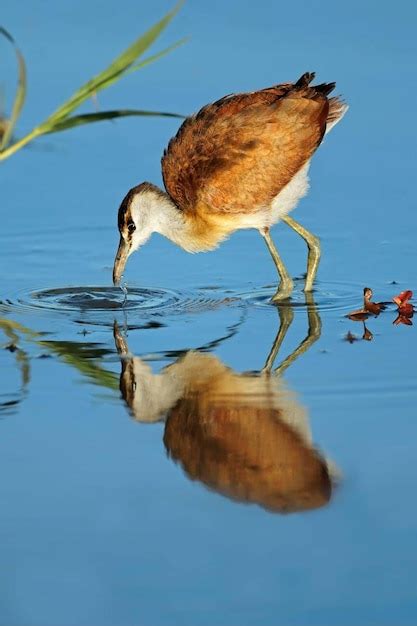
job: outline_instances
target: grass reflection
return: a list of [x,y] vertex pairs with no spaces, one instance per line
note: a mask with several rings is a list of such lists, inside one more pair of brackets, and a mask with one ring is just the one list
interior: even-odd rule
[[7,340],[2,347],[14,355],[14,359],[20,375],[20,387],[18,391],[8,393],[5,400],[0,401],[0,414],[8,414],[14,410],[21,403],[25,396],[30,380],[31,369],[30,368],[30,360],[26,351],[19,346],[20,337],[20,333],[30,337],[36,336],[36,334],[18,323],[11,320],[0,318],[0,326]]
[[117,390],[119,386],[118,378],[116,374],[102,367],[99,363],[100,360],[112,352],[101,347],[101,344],[85,342],[57,341],[48,340],[38,342],[38,345],[43,347],[50,354],[57,356],[60,360],[74,368],[92,383],[105,388],[113,390]]
[[[96,343],[46,340],[45,334],[34,331],[13,320],[6,318],[0,318],[0,328],[8,340],[2,347],[16,354],[15,360],[20,370],[22,383],[20,395],[23,397],[25,391],[30,382],[30,358],[27,350],[23,349],[20,345],[23,340],[37,346],[46,354],[55,356],[78,371],[90,382],[99,386],[116,391],[119,386],[118,376],[113,372],[107,370],[100,364],[100,360],[113,352]],[[12,405],[19,404],[15,400]]]

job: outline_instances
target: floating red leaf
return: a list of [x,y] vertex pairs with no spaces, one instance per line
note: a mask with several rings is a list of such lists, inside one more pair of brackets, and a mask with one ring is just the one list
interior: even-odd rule
[[414,309],[412,303],[408,302],[413,296],[413,292],[411,290],[407,290],[402,292],[393,298],[393,302],[397,304],[398,310],[398,316],[394,322],[395,326],[402,323],[409,325],[413,325],[409,318],[413,317]]
[[403,305],[408,303],[408,300],[412,299],[413,293],[411,290],[405,290],[398,295],[393,298],[393,302],[399,307]]

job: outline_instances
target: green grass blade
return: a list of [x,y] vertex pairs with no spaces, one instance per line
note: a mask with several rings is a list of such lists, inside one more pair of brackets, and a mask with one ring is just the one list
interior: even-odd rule
[[132,65],[121,72],[119,72],[107,80],[106,85],[106,89],[111,85],[119,80],[122,76],[126,76],[141,69],[163,57],[188,41],[188,37],[183,37],[183,39],[180,39],[167,48],[165,48],[159,52],[148,57],[139,63]]
[[[128,68],[118,72],[106,80],[105,88],[107,88],[114,83],[118,81],[121,77],[129,74],[139,70],[156,61],[186,42],[189,38],[184,38],[179,40],[173,44],[159,52],[146,58],[142,61],[129,66]],[[93,91],[90,95],[90,97],[96,92]]]
[[[157,53],[146,58],[142,61],[138,63],[132,65],[123,72],[123,75],[127,75],[136,71],[156,61],[169,53],[186,42],[189,38],[183,38],[168,47]],[[118,75],[110,81],[106,87],[118,80]]]
[[11,35],[4,28],[0,26],[0,32],[14,47],[18,63],[18,82],[15,99],[13,104],[10,118],[4,128],[4,131],[0,139],[0,151],[7,147],[13,132],[14,128],[19,117],[24,104],[27,90],[26,67],[24,58]]
[[106,84],[106,88],[115,82],[117,82],[121,76],[127,75],[136,71],[156,61],[186,42],[189,38],[183,38],[170,46],[155,54],[148,57],[139,63],[135,63],[126,69],[114,75],[113,77],[109,78]]
[[113,110],[79,115],[70,117],[56,123],[47,133],[54,133],[70,129],[78,126],[106,120],[113,120],[119,118],[131,116],[157,116],[177,118],[184,118],[184,116],[174,113],[139,110]]
[[79,89],[62,105],[41,125],[43,132],[48,132],[49,128],[55,125],[57,121],[62,120],[70,115],[83,102],[93,94],[106,88],[121,77],[126,71],[154,42],[180,9],[181,1],[164,17],[141,36],[130,46],[115,59],[109,66],[86,83]]

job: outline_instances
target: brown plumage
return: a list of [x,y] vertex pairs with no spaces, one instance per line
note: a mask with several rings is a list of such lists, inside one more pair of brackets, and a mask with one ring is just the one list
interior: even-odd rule
[[227,96],[203,108],[194,116],[185,121],[174,138],[170,141],[162,159],[162,173],[166,190],[179,208],[188,213],[195,213],[199,210],[217,213],[242,213],[269,206],[271,202],[313,154],[322,140],[328,119],[333,120],[340,109],[340,101],[335,97],[330,104],[327,95],[334,87],[334,83],[309,87],[315,75],[307,72],[295,84],[285,83],[255,92]]

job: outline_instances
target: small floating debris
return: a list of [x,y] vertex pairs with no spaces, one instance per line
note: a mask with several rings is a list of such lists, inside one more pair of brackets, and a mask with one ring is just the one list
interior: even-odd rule
[[382,302],[376,303],[371,301],[373,294],[373,290],[367,287],[364,290],[364,307],[366,311],[376,316],[383,310],[386,308],[386,303]]
[[[389,302],[380,302],[376,303],[372,301],[373,294],[372,289],[366,287],[364,290],[364,299],[362,308],[351,312],[345,316],[354,321],[360,321],[364,322],[371,315],[378,316],[386,307]],[[397,317],[393,322],[394,325],[404,324],[409,326],[413,325],[412,319],[414,312],[414,305],[409,301],[412,297],[414,293],[410,290],[406,290],[401,292],[391,300],[397,305]],[[368,330],[364,323],[364,334],[362,338],[369,341],[373,338],[372,333]],[[395,284],[394,280],[391,284]],[[346,338],[349,341],[348,335]]]
[[393,321],[393,325],[398,325],[402,324],[407,325],[413,325],[411,319],[414,313],[414,309],[413,304],[408,301],[413,297],[413,293],[410,289],[402,292],[393,298],[393,301],[397,306],[398,317]]
[[382,302],[372,302],[373,292],[371,288],[365,286],[364,290],[363,301],[363,308],[352,312],[347,315],[348,318],[354,321],[363,321],[367,319],[371,315],[378,316],[382,310],[386,309],[386,303]]
[[362,309],[358,310],[357,310],[350,313],[345,317],[347,317],[353,321],[362,321],[367,320],[369,316],[368,312]]
[[355,335],[350,331],[348,331],[344,337],[344,340],[350,343],[351,344],[358,340],[358,337]]
[[402,292],[397,296],[393,297],[393,303],[397,304],[398,310],[400,313],[406,316],[411,316],[414,311],[412,303],[408,302],[413,296],[413,292],[411,290],[407,290]]

